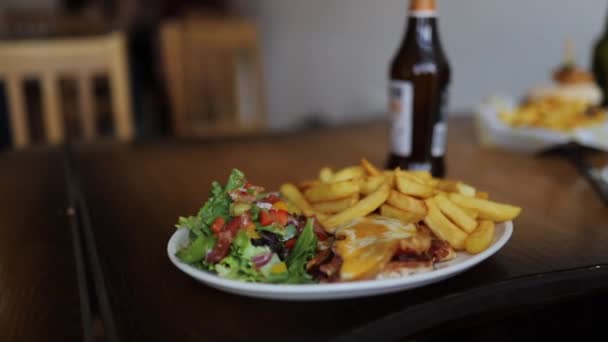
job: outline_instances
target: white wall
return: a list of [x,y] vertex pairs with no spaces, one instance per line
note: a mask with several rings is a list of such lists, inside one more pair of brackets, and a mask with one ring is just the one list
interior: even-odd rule
[[[407,0],[234,0],[244,13],[258,21],[263,37],[269,112],[272,124],[279,128],[296,124],[310,113],[322,113],[326,119],[335,121],[382,114],[386,106],[386,76],[388,64],[399,43],[404,28]],[[589,66],[592,43],[603,30],[608,3],[604,0],[439,0],[442,39],[452,65],[454,75],[451,106],[453,111],[470,111],[484,96],[497,91],[521,94],[528,86],[547,80],[550,69],[560,62],[564,37],[571,37],[575,42],[578,59],[584,67]]]

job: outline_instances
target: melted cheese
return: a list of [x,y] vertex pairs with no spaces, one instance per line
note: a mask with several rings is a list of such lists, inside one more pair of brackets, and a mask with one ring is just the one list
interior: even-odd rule
[[399,241],[415,235],[417,231],[414,225],[405,225],[400,221],[383,217],[368,217],[354,220],[340,227],[336,231],[337,240],[334,245],[334,250],[343,260],[341,275],[342,280],[349,281],[370,278],[374,277],[392,258],[399,245]]

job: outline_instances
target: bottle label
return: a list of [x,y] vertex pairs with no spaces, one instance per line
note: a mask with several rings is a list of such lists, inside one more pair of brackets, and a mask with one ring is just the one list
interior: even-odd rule
[[415,171],[423,171],[430,172],[432,171],[432,167],[431,163],[427,162],[425,163],[410,163],[408,166],[408,170]]
[[447,137],[447,126],[445,122],[439,122],[434,125],[431,153],[433,157],[441,157],[445,155],[445,149]]
[[447,91],[444,91],[441,96],[441,100],[439,112],[439,117],[437,122],[434,127],[433,134],[432,144],[431,149],[431,155],[434,157],[442,157],[445,155],[445,151],[447,142],[447,126],[446,119],[447,109],[448,95]]
[[392,152],[396,155],[403,157],[407,157],[411,155],[412,151],[413,113],[413,87],[411,82],[399,81],[392,81],[390,84],[390,110],[392,118]]

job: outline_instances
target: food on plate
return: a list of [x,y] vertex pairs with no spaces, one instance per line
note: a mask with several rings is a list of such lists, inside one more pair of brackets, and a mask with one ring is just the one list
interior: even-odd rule
[[608,118],[606,110],[598,107],[590,106],[583,101],[562,99],[558,98],[547,98],[542,100],[525,103],[512,111],[500,111],[499,116],[500,120],[509,126],[516,128],[520,127],[539,128],[562,132],[568,132],[580,128],[604,123]]
[[442,194],[435,197],[434,201],[440,211],[462,230],[463,230],[467,233],[472,233],[478,225],[477,221],[471,217],[463,210],[459,207],[453,202],[448,199],[445,195]]
[[[213,182],[210,197],[195,217],[180,217],[177,228],[190,230],[190,243],[179,250],[176,255],[181,261],[201,269],[214,272],[223,278],[252,282],[283,283],[309,283],[314,281],[306,269],[306,264],[316,254],[318,247],[318,240],[326,239],[327,235],[316,223],[316,218],[302,216],[289,212],[289,205],[283,201],[279,193],[267,192],[262,188],[247,182],[243,173],[238,170],[233,170],[225,186]],[[282,190],[286,190],[293,195],[290,188],[284,186]],[[304,202],[299,201],[297,205],[301,206]]]
[[496,222],[502,222],[511,220],[520,215],[521,208],[505,204],[498,203],[474,197],[470,197],[455,193],[449,194],[449,199],[457,205],[474,210],[479,213],[479,217],[482,219],[492,220]]
[[356,203],[359,199],[359,194],[357,193],[351,196],[341,199],[330,201],[322,202],[318,202],[313,205],[314,210],[319,213],[328,214],[335,214],[347,209]]
[[530,89],[523,104],[513,110],[504,110],[499,113],[499,118],[506,124],[512,127],[532,127],[564,132],[587,126],[605,122],[607,118],[606,111],[598,107],[602,103],[603,95],[601,90],[595,82],[592,74],[576,65],[573,55],[571,44],[566,44],[566,60],[553,74],[553,84],[543,85]]
[[432,231],[436,235],[441,239],[448,242],[452,247],[458,250],[464,249],[464,242],[467,237],[467,233],[459,228],[446,217],[439,209],[435,203],[435,199],[427,199],[425,203],[428,209],[428,213],[423,220],[424,222]]
[[495,226],[494,222],[485,220],[480,222],[477,228],[466,238],[465,243],[465,247],[466,251],[472,254],[477,254],[488,248],[491,244],[494,238]]
[[[458,252],[476,254],[485,251],[493,243],[495,231],[486,225],[512,220],[519,216],[521,208],[488,200],[489,194],[461,181],[434,178],[430,173],[422,171],[380,170],[364,158],[359,164],[367,174],[357,180],[359,184],[359,195],[355,201],[353,195],[343,198],[343,203],[349,202],[349,207],[338,213],[323,212],[329,216],[320,219],[320,224],[335,241],[332,248],[317,255],[309,264],[309,269],[319,281],[346,281],[396,276],[431,269],[435,263],[448,260]],[[399,246],[408,244],[412,241],[425,242],[417,244],[417,253],[404,255],[403,250],[395,244],[394,239],[400,240]],[[309,193],[304,193],[305,200],[311,202],[316,198],[308,198]],[[407,238],[401,238],[399,233],[412,235]],[[351,170],[357,166],[350,166],[342,170]],[[345,173],[340,170],[332,174]],[[363,245],[370,247],[354,248]]]
[[347,223],[357,218],[366,216],[372,213],[382,205],[387,199],[390,193],[390,186],[385,183],[379,189],[374,192],[345,210],[335,215],[330,217],[322,222],[323,226],[330,232],[333,232],[339,225]]
[[242,172],[234,169],[225,186],[213,182],[209,199],[195,216],[180,219],[176,227],[189,230],[189,242],[175,254],[183,262],[226,278],[240,281],[291,284],[344,282],[397,277],[433,270],[436,264],[453,259],[459,253],[479,254],[489,248],[495,239],[495,223],[513,220],[520,214],[521,208],[488,200],[489,195],[463,182],[435,178],[425,172],[399,170],[381,170],[363,158],[359,164],[334,171],[328,167],[321,169],[316,180],[283,184],[278,192],[268,192],[264,188],[247,182]]
[[359,181],[348,180],[344,181],[340,181],[335,183],[324,183],[313,186],[307,189],[304,193],[307,199],[312,203],[314,203],[335,200],[350,196],[359,193]]

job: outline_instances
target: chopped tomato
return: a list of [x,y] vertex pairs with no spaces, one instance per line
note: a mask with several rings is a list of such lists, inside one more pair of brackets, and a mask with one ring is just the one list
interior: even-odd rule
[[264,226],[268,226],[272,224],[273,223],[273,219],[270,214],[266,211],[264,210],[260,210],[259,215],[259,220],[261,225]]
[[287,223],[289,219],[289,213],[284,210],[280,210],[272,209],[270,210],[270,214],[271,216],[273,221],[281,225],[281,226],[285,226]]
[[264,200],[262,201],[273,204],[280,201],[281,200],[278,196],[274,194],[269,194],[271,195],[266,196]]
[[319,241],[323,241],[327,240],[328,236],[326,232],[321,230],[317,231],[315,231],[316,236]]
[[229,231],[223,231],[218,234],[218,240],[213,248],[206,257],[206,262],[213,264],[218,263],[228,255],[231,244],[234,237]]
[[296,242],[296,238],[292,238],[284,242],[285,249],[286,248],[290,250],[294,247]]
[[233,237],[237,235],[236,234],[238,231],[241,225],[241,218],[239,217],[235,217],[229,222],[224,230],[230,232]]
[[328,236],[324,228],[320,225],[318,220],[315,220],[314,227],[313,225],[314,232],[318,240],[323,241],[327,240],[328,238]]
[[248,189],[252,187],[254,185],[249,182],[246,182],[243,187],[244,189]]
[[213,222],[211,226],[211,231],[216,235],[221,231],[225,224],[225,219],[222,217],[217,217]]

